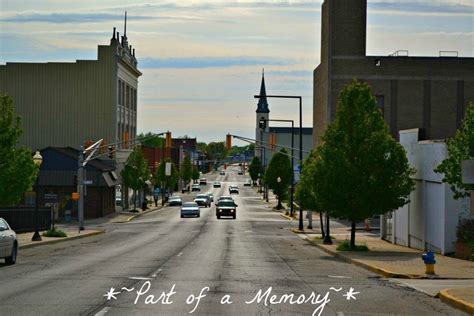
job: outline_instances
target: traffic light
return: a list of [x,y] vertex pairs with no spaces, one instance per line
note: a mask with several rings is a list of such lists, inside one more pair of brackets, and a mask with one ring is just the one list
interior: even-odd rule
[[226,136],[226,149],[229,150],[232,148],[232,135],[228,134]]
[[109,145],[108,148],[108,156],[110,159],[114,159],[115,150],[113,145]]
[[167,131],[169,132],[166,132],[165,145],[166,148],[171,148],[172,146],[172,139],[171,132]]

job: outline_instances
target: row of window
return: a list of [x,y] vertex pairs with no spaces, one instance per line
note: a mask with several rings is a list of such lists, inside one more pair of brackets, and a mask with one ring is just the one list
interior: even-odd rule
[[119,79],[118,86],[118,104],[123,106],[134,111],[138,110],[137,109],[137,90],[134,88],[130,86],[123,81]]

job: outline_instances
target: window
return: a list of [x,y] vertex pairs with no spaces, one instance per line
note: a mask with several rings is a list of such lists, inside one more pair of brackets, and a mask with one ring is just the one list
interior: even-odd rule
[[384,96],[382,95],[377,95],[375,96],[376,100],[377,106],[381,112],[383,117],[384,113]]
[[122,103],[121,97],[122,95],[122,82],[123,81],[119,80],[118,89],[118,104],[121,105]]
[[0,231],[8,230],[8,227],[6,223],[1,219],[0,220]]
[[130,105],[130,88],[127,84],[126,86],[126,90],[125,101],[125,105],[128,109]]

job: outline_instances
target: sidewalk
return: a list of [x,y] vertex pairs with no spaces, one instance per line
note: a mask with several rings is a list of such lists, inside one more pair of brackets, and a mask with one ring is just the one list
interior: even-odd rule
[[[32,241],[33,232],[27,233],[18,233],[17,238],[19,246],[19,249],[24,249],[44,245],[57,243],[75,239],[83,238],[105,233],[105,229],[99,229],[100,226],[115,223],[125,223],[130,221],[145,214],[161,209],[161,205],[157,207],[153,207],[145,211],[140,211],[139,213],[129,212],[114,212],[104,217],[93,219],[89,219],[84,221],[85,230],[79,232],[77,222],[67,223],[59,223],[54,226],[59,229],[60,229],[66,233],[68,237],[43,237],[43,231],[40,232],[42,240],[40,241]],[[87,227],[92,227],[91,229],[87,229]]]
[[[292,230],[301,238],[324,251],[347,262],[360,266],[388,278],[417,279],[424,280],[429,283],[432,280],[454,280],[459,280],[459,288],[445,289],[439,291],[439,296],[441,300],[455,307],[463,310],[474,315],[474,262],[449,257],[436,254],[435,275],[426,275],[424,263],[421,258],[422,251],[393,244],[383,240],[378,235],[367,233],[356,233],[356,244],[363,244],[370,248],[368,252],[345,251],[343,252],[336,250],[338,243],[350,238],[350,229],[346,228],[331,229],[331,236],[334,237],[332,245],[324,245],[318,233],[312,231],[299,232]],[[466,280],[472,280],[472,284],[466,285]]]

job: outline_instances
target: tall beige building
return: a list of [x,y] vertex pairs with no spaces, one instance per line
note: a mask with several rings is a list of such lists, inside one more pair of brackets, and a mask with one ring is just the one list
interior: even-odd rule
[[[105,143],[120,142],[135,138],[137,127],[137,98],[138,78],[141,74],[137,67],[135,51],[128,42],[126,32],[126,16],[124,32],[122,38],[114,28],[110,44],[98,46],[98,60],[79,60],[70,63],[62,62],[32,63],[7,63],[0,66],[0,93],[6,93],[13,98],[16,113],[22,117],[22,125],[24,132],[20,142],[33,150],[49,146],[78,148],[88,140],[104,139]],[[120,147],[127,147],[125,143]]]

